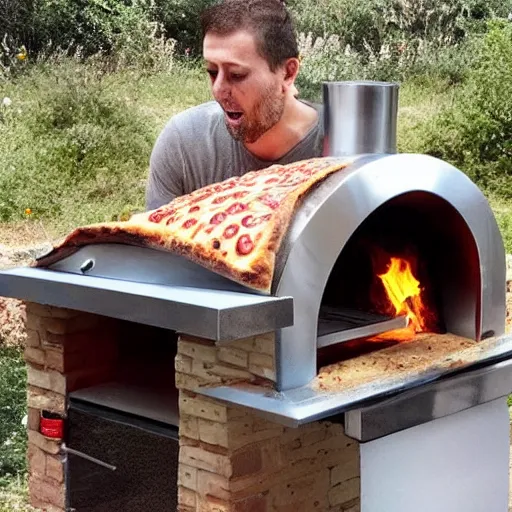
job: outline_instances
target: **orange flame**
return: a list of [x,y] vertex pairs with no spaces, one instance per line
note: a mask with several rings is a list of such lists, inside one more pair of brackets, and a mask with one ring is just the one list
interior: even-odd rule
[[420,284],[413,274],[411,268],[410,262],[400,258],[392,257],[388,271],[384,274],[378,275],[382,282],[386,291],[388,298],[395,309],[396,315],[406,315],[415,332],[424,332],[426,328],[425,311],[425,307],[422,301]]
[[416,333],[425,332],[429,331],[429,319],[430,313],[422,299],[422,289],[419,282],[414,275],[412,270],[410,261],[402,258],[395,257],[391,257],[391,261],[386,272],[378,275],[384,287],[389,302],[388,306],[392,306],[394,316],[406,315],[408,320],[408,325],[405,329],[400,329],[381,334],[372,339],[376,341],[390,340],[403,341],[408,341],[414,338]]

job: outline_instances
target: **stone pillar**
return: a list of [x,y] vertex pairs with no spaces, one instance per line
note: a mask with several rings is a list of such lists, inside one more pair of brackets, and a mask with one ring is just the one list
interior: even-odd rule
[[360,479],[359,446],[357,442],[345,436],[342,426],[328,422],[316,422],[294,429],[268,421],[245,409],[228,407],[215,400],[203,397],[195,392],[199,386],[244,383],[273,387],[275,375],[274,336],[267,335],[237,341],[226,347],[217,347],[211,341],[185,336],[180,338],[176,360],[176,382],[180,390],[179,512],[295,512],[299,510],[331,512],[360,512]]
[[28,438],[28,446],[27,450],[29,481],[29,496],[32,506],[50,512],[60,512],[65,510],[64,465],[64,457],[61,451],[61,441],[46,437],[40,433],[40,419],[42,411],[48,411],[66,417],[66,395],[74,390],[103,382],[109,378],[114,370],[117,353],[117,338],[115,332],[115,324],[109,319],[86,313],[28,303],[26,307],[26,318],[27,338],[24,356],[27,364]]

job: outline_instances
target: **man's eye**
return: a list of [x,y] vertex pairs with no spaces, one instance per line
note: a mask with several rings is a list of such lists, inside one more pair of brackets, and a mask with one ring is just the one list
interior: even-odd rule
[[247,75],[246,74],[242,74],[232,73],[231,75],[231,79],[234,81],[241,81],[245,79]]

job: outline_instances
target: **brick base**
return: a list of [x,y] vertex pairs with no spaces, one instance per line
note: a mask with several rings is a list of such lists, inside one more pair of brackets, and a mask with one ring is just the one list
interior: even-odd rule
[[[244,409],[228,407],[217,401],[203,397],[196,392],[201,386],[248,382],[273,389],[276,380],[273,332],[265,335],[236,341],[228,346],[217,347],[212,341],[181,335],[175,359],[175,382],[180,391],[180,443],[178,487],[179,512],[295,512],[299,510],[330,512],[358,512],[360,508],[359,443],[345,436],[342,426],[327,422],[317,422],[294,429],[270,422]],[[64,460],[60,441],[47,438],[39,432],[39,418],[44,410],[66,416],[66,400],[69,392],[116,378],[120,348],[132,342],[136,355],[152,351],[150,334],[141,325],[142,333],[132,333],[133,341],[120,331],[124,323],[95,315],[27,303],[26,313],[27,343],[25,354],[28,370],[28,455],[30,501],[34,507],[50,512],[63,512],[65,508]],[[154,377],[150,367],[142,377],[145,381]],[[169,376],[167,362],[163,361],[164,375]]]
[[[182,335],[176,359],[177,382],[180,389],[180,425],[179,508],[180,512],[295,512],[299,510],[331,512],[340,511],[358,512],[360,508],[360,480],[359,447],[357,442],[345,436],[342,426],[327,422],[317,422],[295,429],[288,428],[265,420],[246,410],[228,407],[215,400],[203,397],[195,392],[200,386],[223,383],[231,379],[255,382],[263,376],[262,368],[266,369],[264,385],[271,386],[275,378],[272,335],[234,342],[229,349],[216,347],[213,342]],[[262,353],[262,347],[269,358],[252,368],[249,362]]]
[[27,341],[24,356],[27,364],[28,442],[27,454],[29,477],[29,496],[31,505],[47,512],[60,512],[65,510],[64,457],[61,451],[61,441],[46,437],[40,433],[40,419],[42,411],[48,411],[66,417],[66,397],[69,392],[82,387],[102,382],[112,373],[115,356],[116,345],[113,341],[115,324],[109,319],[80,312],[28,303],[26,309]]

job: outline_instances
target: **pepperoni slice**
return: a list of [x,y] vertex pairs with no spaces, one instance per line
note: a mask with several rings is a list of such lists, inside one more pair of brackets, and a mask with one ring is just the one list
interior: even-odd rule
[[280,180],[276,177],[271,178],[268,179],[263,183],[267,184],[276,183]]
[[239,230],[239,226],[236,224],[230,224],[224,231],[223,236],[227,239],[229,239],[233,237],[237,234]]
[[226,195],[224,196],[220,196],[216,198],[211,202],[214,204],[220,204],[227,200],[230,196],[231,195]]
[[247,191],[237,191],[239,192],[235,192],[232,196],[236,199],[240,199],[248,195],[250,193]]
[[170,225],[172,223],[176,220],[176,217],[175,216],[171,216],[166,222],[166,225]]
[[151,214],[148,219],[151,222],[158,223],[164,218],[170,215],[173,215],[176,211],[175,209],[171,208],[160,208]]
[[251,239],[250,235],[246,234],[243,234],[238,240],[236,246],[236,250],[239,255],[244,256],[249,254],[254,248],[254,244]]
[[260,201],[264,204],[272,209],[276,209],[279,207],[279,203],[276,199],[271,196],[267,194],[260,198]]
[[182,227],[186,229],[190,228],[198,222],[197,219],[192,218],[190,219],[189,219],[183,223]]
[[252,216],[254,215],[249,215],[243,218],[241,222],[244,227],[246,227],[250,228],[267,221],[271,219],[272,214],[268,214],[257,217]]
[[214,224],[216,225],[221,223],[226,219],[227,215],[225,212],[219,212],[212,217],[210,221],[210,224]]
[[192,213],[196,211],[200,210],[200,207],[196,205],[197,206],[193,206],[189,209],[189,213]]
[[236,186],[237,183],[234,181],[226,181],[224,184],[224,188],[225,190],[230,189]]
[[232,204],[227,210],[227,214],[234,214],[247,210],[248,206],[247,204],[239,203],[240,202]]
[[206,199],[212,195],[213,191],[209,191],[207,192],[202,194],[195,198],[190,202],[195,203],[202,201]]
[[150,215],[148,220],[151,222],[158,223],[162,220],[165,215],[165,211],[163,210],[157,210]]

